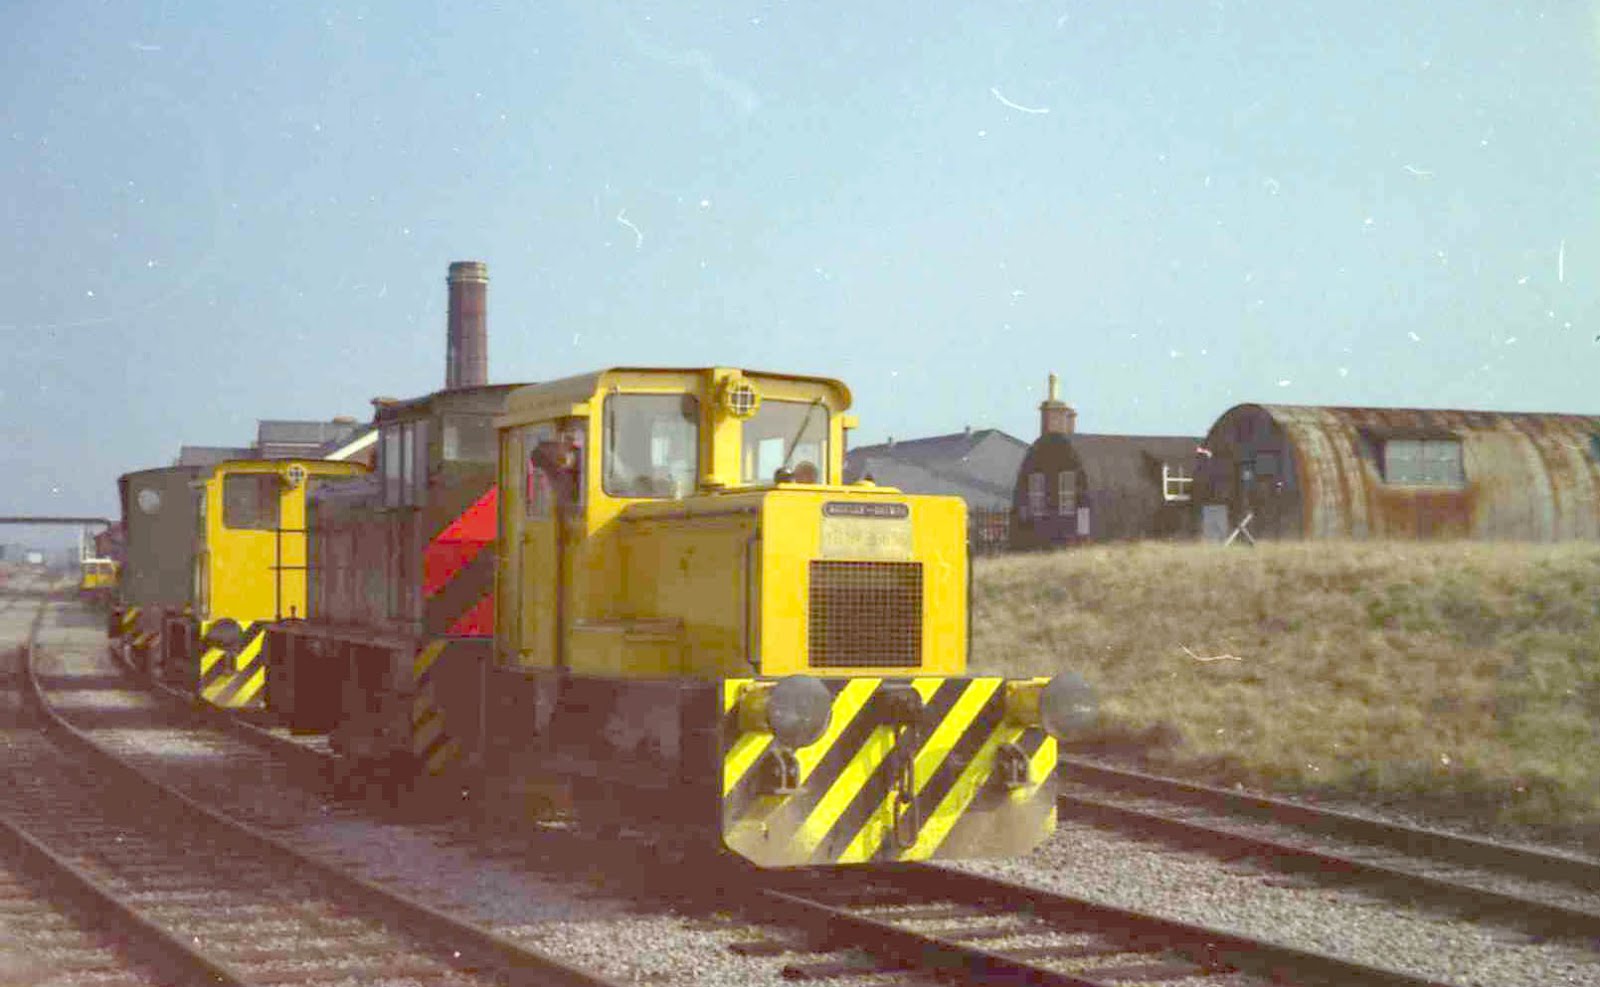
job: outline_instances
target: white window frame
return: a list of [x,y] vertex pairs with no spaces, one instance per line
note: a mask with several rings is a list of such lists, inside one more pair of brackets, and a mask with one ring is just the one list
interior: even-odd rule
[[1183,467],[1174,467],[1166,463],[1162,463],[1162,484],[1163,500],[1167,502],[1190,502],[1193,477],[1191,472]]
[[1075,513],[1077,506],[1077,471],[1071,470],[1063,470],[1057,473],[1057,516],[1069,516]]
[[1040,472],[1029,473],[1028,481],[1027,500],[1029,516],[1037,518],[1046,517],[1046,495],[1044,473]]
[[[1385,439],[1380,448],[1383,481],[1387,484],[1403,486],[1422,486],[1450,489],[1465,485],[1465,463],[1464,450],[1460,439],[1451,437],[1423,438],[1399,438]],[[1393,457],[1392,452],[1399,448],[1409,448],[1413,455],[1409,457]],[[1396,476],[1399,471],[1395,467],[1402,464],[1410,466],[1410,474]]]

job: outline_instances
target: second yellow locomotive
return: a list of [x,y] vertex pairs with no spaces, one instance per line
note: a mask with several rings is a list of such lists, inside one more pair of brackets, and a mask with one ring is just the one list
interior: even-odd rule
[[[717,368],[616,369],[510,390],[499,413],[492,637],[443,631],[355,638],[319,621],[314,587],[308,620],[284,627],[269,646],[268,701],[335,732],[339,748],[365,763],[461,779],[499,802],[549,778],[563,782],[581,815],[600,826],[646,826],[691,841],[714,841],[759,865],[773,867],[1020,854],[1054,829],[1057,740],[1084,723],[1090,700],[1077,680],[1012,680],[967,675],[969,566],[964,502],[842,480],[850,391],[833,379]],[[405,469],[420,470],[418,503],[447,494],[432,477],[438,446],[425,444]],[[443,585],[459,564],[443,560],[425,577]],[[383,442],[376,475],[400,473]]]

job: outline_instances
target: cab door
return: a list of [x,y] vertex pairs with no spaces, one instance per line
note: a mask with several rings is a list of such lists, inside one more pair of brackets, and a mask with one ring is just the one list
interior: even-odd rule
[[555,440],[556,430],[553,423],[521,428],[522,516],[518,521],[514,596],[517,602],[513,625],[517,643],[517,660],[519,664],[551,669],[557,662],[556,650],[557,524],[554,477],[539,462],[538,451],[541,445]]
[[564,664],[565,633],[571,622],[569,612],[571,563],[568,557],[582,535],[586,468],[585,433],[580,419],[537,424],[521,429],[521,516],[515,520],[515,588],[511,596],[519,602],[511,626],[517,638],[517,663],[549,669]]

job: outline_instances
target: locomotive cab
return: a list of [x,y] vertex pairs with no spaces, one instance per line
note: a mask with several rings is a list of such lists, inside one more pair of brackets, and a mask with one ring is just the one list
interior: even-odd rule
[[261,708],[267,676],[262,637],[271,622],[306,615],[308,572],[306,509],[308,494],[327,480],[361,475],[365,466],[318,460],[228,460],[203,471],[192,481],[196,497],[191,568],[184,606],[168,608],[162,621],[160,673],[162,678],[212,704],[230,708]]
[[726,848],[765,867],[1018,854],[1030,849],[1054,828],[1057,738],[1082,723],[1089,700],[1073,683],[967,676],[969,573],[964,503],[958,498],[907,494],[868,483],[845,485],[842,472],[850,392],[837,380],[719,368],[690,370],[617,369],[513,391],[501,419],[499,530],[491,718],[534,725],[534,743],[490,745],[485,763],[501,777],[549,773],[567,779],[581,814],[713,835]]

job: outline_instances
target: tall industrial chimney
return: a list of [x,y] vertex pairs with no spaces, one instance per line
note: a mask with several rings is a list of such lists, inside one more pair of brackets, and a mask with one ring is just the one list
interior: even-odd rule
[[446,389],[482,386],[488,383],[487,364],[486,298],[488,280],[486,263],[477,261],[458,261],[450,264],[447,281],[449,289],[448,304]]

